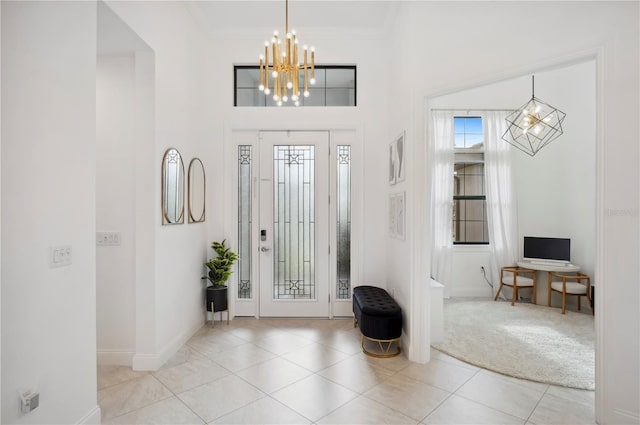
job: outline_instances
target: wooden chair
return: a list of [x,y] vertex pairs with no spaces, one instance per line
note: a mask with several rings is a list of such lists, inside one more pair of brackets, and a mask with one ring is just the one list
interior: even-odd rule
[[[518,295],[518,288],[532,288],[533,293],[532,296],[532,300],[533,304],[536,304],[536,293],[537,271],[529,269],[521,268],[518,266],[508,266],[506,267],[502,267],[500,275],[500,286],[493,301],[497,300],[503,286],[510,286],[513,290],[511,305],[513,306]],[[531,277],[523,276],[528,274],[533,276]],[[511,273],[511,276],[507,274],[505,273]]]
[[[577,273],[573,275],[562,274],[553,272],[549,272],[548,287],[548,306],[551,306],[551,295],[553,290],[562,294],[562,314],[565,314],[566,308],[566,296],[578,296],[578,310],[581,310],[581,297],[586,296],[592,311],[592,315],[594,314],[594,310],[591,306],[591,289],[590,278],[588,275],[581,273]],[[560,280],[553,280],[554,277],[562,279]],[[587,284],[582,284],[584,280]]]

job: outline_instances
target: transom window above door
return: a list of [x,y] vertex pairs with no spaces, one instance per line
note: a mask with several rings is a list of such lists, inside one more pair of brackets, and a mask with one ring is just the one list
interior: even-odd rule
[[[356,65],[350,65],[330,66],[326,65],[315,65],[315,85],[309,87],[309,96],[300,98],[300,106],[335,107],[345,106],[356,107]],[[235,65],[234,70],[234,107],[278,107],[271,95],[266,95],[257,89],[260,83],[259,66],[247,66]],[[295,107],[293,101],[283,103],[281,107]],[[301,70],[299,76],[301,88],[303,83]]]

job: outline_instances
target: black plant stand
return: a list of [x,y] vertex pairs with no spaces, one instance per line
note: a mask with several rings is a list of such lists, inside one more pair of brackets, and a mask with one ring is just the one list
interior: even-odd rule
[[[229,323],[229,319],[228,300],[227,296],[228,292],[227,286],[218,288],[212,286],[206,287],[206,303],[205,322],[206,320],[206,312],[212,312],[211,324],[214,328],[215,318],[215,312],[227,311],[227,326]],[[222,312],[221,314],[221,321],[222,319]]]

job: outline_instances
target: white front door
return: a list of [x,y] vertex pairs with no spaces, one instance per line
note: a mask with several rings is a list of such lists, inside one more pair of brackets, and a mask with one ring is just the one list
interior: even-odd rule
[[329,138],[329,132],[277,131],[260,132],[259,235],[259,284],[260,290],[259,315],[267,317],[328,317],[330,313],[329,286]]

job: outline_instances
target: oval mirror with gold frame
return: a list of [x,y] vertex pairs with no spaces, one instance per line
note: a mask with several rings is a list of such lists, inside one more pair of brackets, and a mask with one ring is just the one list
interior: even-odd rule
[[188,217],[189,223],[199,223],[205,221],[205,203],[206,181],[204,167],[202,161],[198,158],[193,158],[189,164],[188,175]]
[[184,182],[185,178],[184,165],[180,154],[178,150],[174,148],[168,148],[164,155],[162,165],[162,224],[180,224],[184,223]]

